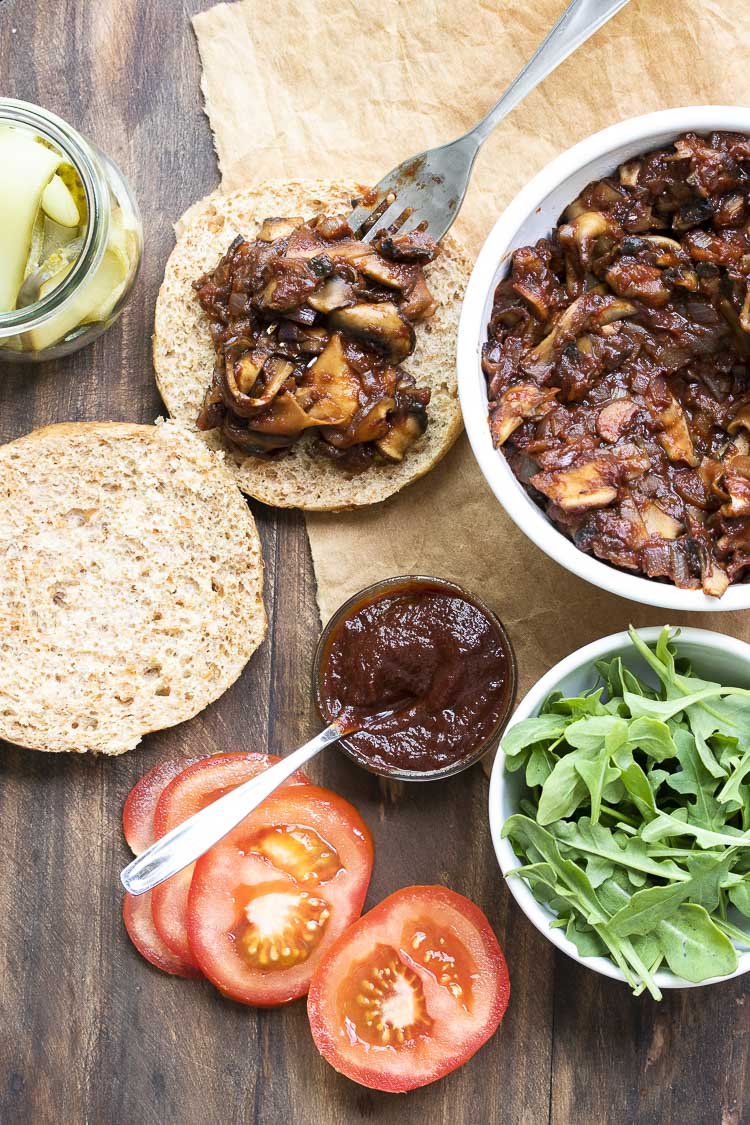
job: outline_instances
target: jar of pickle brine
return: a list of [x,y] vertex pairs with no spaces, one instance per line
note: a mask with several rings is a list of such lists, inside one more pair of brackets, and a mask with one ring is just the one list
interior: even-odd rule
[[39,361],[66,355],[90,343],[116,319],[124,306],[137,275],[142,253],[142,226],[136,202],[121,172],[108,157],[61,119],[39,107],[12,99],[0,99],[0,362]]

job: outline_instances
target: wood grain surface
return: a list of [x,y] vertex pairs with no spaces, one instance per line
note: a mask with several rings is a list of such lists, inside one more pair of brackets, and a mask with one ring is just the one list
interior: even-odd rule
[[[598,1125],[605,1122],[739,1125],[750,1120],[750,985],[744,981],[668,994],[662,1004],[633,999],[626,989],[568,961],[526,922],[502,885],[492,851],[486,816],[487,782],[479,767],[440,785],[389,790],[333,752],[310,772],[355,803],[373,831],[377,855],[368,906],[407,882],[441,882],[469,896],[486,911],[506,952],[513,982],[510,1008],[499,1033],[469,1064],[448,1078],[405,1099],[364,1090],[340,1077],[316,1055],[302,1002],[278,1011],[254,1011],[224,1000],[207,984],[181,982],[153,971],[131,948],[121,923],[118,873],[128,856],[119,828],[122,803],[133,782],[162,757],[252,748],[284,753],[317,729],[309,692],[310,661],[319,626],[304,527],[300,516],[253,506],[264,543],[270,635],[234,688],[193,722],[147,738],[141,748],[117,760],[71,759],[0,747],[0,1124],[5,1125],[179,1125],[390,1122]],[[173,239],[171,225],[187,205],[218,183],[211,139],[199,96],[199,62],[189,20],[201,0],[0,0],[0,93],[40,103],[76,124],[120,164],[135,189],[144,217],[146,249],[141,277],[121,321],[90,348],[60,363],[0,371],[0,440],[10,440],[45,422],[77,419],[153,420],[161,409],[151,373],[150,342],[155,296]]]

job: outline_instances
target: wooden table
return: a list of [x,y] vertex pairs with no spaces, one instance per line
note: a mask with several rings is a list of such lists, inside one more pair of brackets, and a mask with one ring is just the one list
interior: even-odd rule
[[[121,924],[118,873],[128,856],[120,831],[121,804],[134,781],[161,758],[242,748],[286,752],[317,729],[307,689],[311,656],[318,629],[311,564],[301,516],[253,505],[264,545],[270,630],[267,639],[233,689],[191,723],[147,738],[141,748],[117,760],[51,757],[3,746],[0,761],[0,1121],[5,1125],[213,1125],[217,1123],[282,1123],[419,1122],[584,1125],[611,1122],[738,1125],[750,1121],[750,987],[747,980],[670,994],[658,1005],[565,959],[527,923],[501,883],[487,830],[487,780],[478,767],[441,786],[388,788],[332,752],[310,772],[355,803],[373,830],[378,856],[367,906],[405,883],[442,882],[471,897],[486,911],[507,954],[512,978],[511,1006],[499,1033],[469,1064],[445,1080],[402,1099],[365,1090],[340,1077],[318,1057],[309,1034],[304,1003],[277,1011],[256,1011],[222,1000],[209,985],[177,981],[152,970],[132,949]],[[78,419],[153,420],[162,408],[152,379],[150,344],[155,296],[173,239],[172,224],[187,205],[216,186],[217,168],[199,94],[199,60],[188,18],[202,0],[0,0],[0,92],[40,103],[70,120],[111,154],[131,180],[143,212],[146,249],[141,277],[121,321],[92,347],[61,363],[2,371],[0,440],[9,440],[47,422]]]

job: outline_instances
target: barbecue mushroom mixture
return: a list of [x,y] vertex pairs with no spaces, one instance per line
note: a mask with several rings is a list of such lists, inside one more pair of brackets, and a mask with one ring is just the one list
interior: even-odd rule
[[750,137],[715,132],[706,138],[688,133],[672,145],[622,164],[613,176],[591,183],[566,210],[551,237],[514,251],[509,275],[497,288],[482,361],[488,384],[491,433],[515,474],[553,522],[581,549],[615,565],[719,597],[730,584],[750,577]]
[[426,430],[430,391],[416,386],[413,378],[399,365],[415,350],[414,324],[431,316],[437,306],[425,281],[423,266],[437,255],[437,245],[420,230],[403,235],[383,231],[368,244],[355,239],[345,220],[321,215],[305,223],[301,218],[268,218],[252,242],[238,236],[214,270],[194,283],[198,299],[209,319],[216,356],[214,372],[197,422],[200,430],[220,429],[225,439],[245,453],[276,458],[311,430],[321,450],[355,472],[376,461],[401,462],[409,447]]

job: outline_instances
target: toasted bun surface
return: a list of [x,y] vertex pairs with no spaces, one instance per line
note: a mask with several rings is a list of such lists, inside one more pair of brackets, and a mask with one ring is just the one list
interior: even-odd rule
[[145,732],[165,728],[194,716],[232,684],[264,636],[266,620],[262,597],[262,555],[254,520],[230,475],[206,446],[174,423],[154,426],[111,423],[80,423],[48,426],[0,448],[0,737],[25,747],[43,750],[118,754],[135,747]]
[[[353,508],[381,501],[428,472],[448,450],[462,429],[455,368],[455,342],[464,287],[470,271],[469,260],[458,242],[448,236],[441,241],[441,254],[424,272],[439,306],[433,318],[417,326],[417,348],[403,364],[419,384],[432,390],[427,429],[399,464],[375,463],[364,472],[354,475],[313,448],[314,437],[307,433],[278,461],[269,461],[230,450],[215,430],[201,435],[210,447],[227,449],[226,462],[244,492],[270,505],[325,511]],[[225,195],[217,192],[193,207],[168,262],[155,311],[154,361],[158,388],[171,415],[193,429],[211,376],[215,357],[206,319],[191,284],[214,266],[238,233],[252,240],[265,217],[290,216],[311,217],[317,213],[341,214],[351,210],[351,201],[364,190],[354,183],[331,183],[327,181],[273,181]]]

